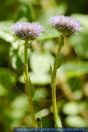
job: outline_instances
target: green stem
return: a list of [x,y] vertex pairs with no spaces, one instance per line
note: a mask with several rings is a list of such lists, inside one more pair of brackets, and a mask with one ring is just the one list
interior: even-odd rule
[[54,65],[51,78],[51,82],[52,94],[52,100],[53,110],[55,125],[55,127],[62,127],[62,122],[61,124],[60,116],[58,114],[56,100],[56,73],[58,66],[57,68],[58,64],[58,60],[59,62],[58,58],[60,54],[60,52],[64,42],[63,40],[64,40],[63,36],[61,36],[61,37],[58,49],[54,63]]
[[28,47],[28,41],[25,41],[24,48],[24,73],[25,87],[25,91],[28,97],[28,99],[30,107],[30,112],[32,117],[32,121],[33,125],[32,123],[33,127],[36,127],[37,125],[35,115],[33,104],[31,94],[30,90],[31,92],[32,84],[30,78],[28,74],[28,50],[27,45]]

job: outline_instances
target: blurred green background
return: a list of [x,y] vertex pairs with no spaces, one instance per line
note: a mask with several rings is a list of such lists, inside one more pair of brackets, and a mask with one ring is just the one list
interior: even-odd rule
[[44,32],[38,39],[34,41],[29,51],[29,70],[32,81],[35,87],[35,94],[33,98],[34,104],[35,104],[36,118],[39,117],[42,119],[42,123],[43,127],[54,127],[53,115],[51,98],[50,75],[50,65],[53,65],[54,58],[57,51],[57,44],[59,33],[55,30],[49,26],[48,19],[52,16],[61,14],[66,15],[70,15],[77,19],[81,22],[81,28],[82,26],[81,32],[65,40],[65,45],[62,50],[64,56],[62,60],[63,64],[57,71],[57,100],[58,112],[60,113],[62,122],[64,127],[88,127],[88,0],[0,0],[0,132],[12,132],[14,127],[31,127],[31,120],[29,111],[30,107],[28,103],[27,98],[24,92],[23,67],[23,41],[16,38],[11,30],[11,24],[19,20],[24,21],[31,21],[29,22],[35,21],[39,22],[44,28]]

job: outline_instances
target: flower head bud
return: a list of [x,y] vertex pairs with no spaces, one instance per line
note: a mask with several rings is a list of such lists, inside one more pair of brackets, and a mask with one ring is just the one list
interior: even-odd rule
[[55,17],[51,17],[50,21],[49,21],[52,26],[59,31],[65,36],[69,36],[76,32],[80,31],[80,22],[76,20],[71,17],[67,16],[53,16]]
[[12,27],[12,29],[19,38],[23,40],[33,40],[37,38],[40,34],[42,31],[43,33],[43,29],[42,26],[41,26],[37,23],[32,22],[34,23],[26,22],[19,22],[15,23]]

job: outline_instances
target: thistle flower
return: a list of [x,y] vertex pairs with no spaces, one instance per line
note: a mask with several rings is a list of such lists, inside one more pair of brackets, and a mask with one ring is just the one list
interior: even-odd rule
[[42,31],[43,33],[43,30],[42,25],[41,27],[38,23],[32,22],[34,23],[26,22],[19,22],[15,23],[12,27],[12,29],[19,38],[23,40],[33,40],[37,38],[40,34]]
[[80,31],[80,22],[76,20],[71,17],[67,16],[53,16],[55,17],[51,17],[50,21],[49,21],[52,26],[59,31],[65,36],[69,36],[72,35],[72,34],[77,32]]

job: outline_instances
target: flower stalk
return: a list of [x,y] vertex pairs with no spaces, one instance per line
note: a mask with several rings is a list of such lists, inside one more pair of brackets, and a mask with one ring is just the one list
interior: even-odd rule
[[32,119],[32,125],[33,127],[37,127],[37,122],[35,116],[34,108],[32,98],[34,94],[34,88],[31,82],[30,78],[28,74],[28,41],[32,42],[32,41],[36,39],[40,34],[41,33],[43,32],[43,29],[41,25],[35,22],[29,23],[31,22],[19,22],[15,23],[12,27],[12,29],[16,36],[21,39],[25,41],[24,46],[24,69],[23,69],[25,84],[25,92],[28,97],[28,99],[30,107],[30,112]]
[[27,94],[30,108],[30,112],[32,119],[32,125],[33,127],[37,127],[37,125],[35,115],[33,103],[32,99],[31,90],[33,88],[30,78],[28,74],[28,46],[27,48],[28,44],[28,41],[26,40],[24,44],[24,73],[25,87],[25,93]]
[[60,63],[58,59],[60,56],[61,49],[64,43],[64,38],[65,37],[61,36],[59,46],[58,44],[58,49],[54,63],[54,66],[52,72],[51,81],[52,95],[52,99],[53,111],[54,117],[55,127],[62,127],[62,125],[60,117],[58,114],[56,100],[56,73],[58,66],[61,62]]

